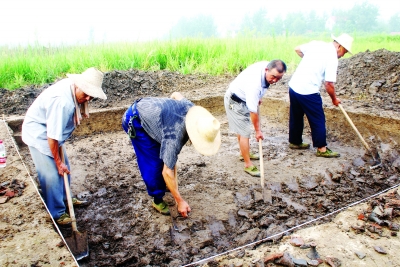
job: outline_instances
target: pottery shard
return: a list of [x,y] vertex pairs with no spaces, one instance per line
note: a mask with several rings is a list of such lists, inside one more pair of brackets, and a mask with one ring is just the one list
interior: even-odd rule
[[290,244],[294,246],[299,247],[303,245],[304,245],[304,241],[301,237],[293,236],[292,235],[290,242]]
[[378,246],[374,246],[374,248],[373,246],[374,250],[381,254],[387,254],[387,252],[382,247]]
[[272,262],[273,261],[282,257],[283,257],[283,253],[279,252],[281,253],[275,253],[271,254],[264,258],[264,263]]
[[332,267],[337,267],[341,266],[341,262],[338,258],[327,256],[325,260],[325,263]]

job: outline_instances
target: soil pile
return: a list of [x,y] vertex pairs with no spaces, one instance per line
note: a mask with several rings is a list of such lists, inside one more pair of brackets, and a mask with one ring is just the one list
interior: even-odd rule
[[[103,89],[107,96],[107,100],[93,99],[90,104],[90,108],[101,108],[122,106],[131,104],[136,98],[147,96],[160,96],[167,95],[175,91],[185,91],[196,88],[207,86],[212,88],[215,85],[229,83],[234,77],[226,75],[216,77],[204,74],[192,75],[183,75],[177,72],[159,71],[151,71],[147,72],[132,69],[128,71],[112,71],[104,74],[103,85]],[[47,84],[41,87],[32,86],[11,91],[4,89],[0,89],[0,99],[2,99],[2,104],[0,108],[0,114],[11,115],[24,115],[32,103],[42,91],[53,84]]]
[[400,111],[400,53],[388,51],[383,49],[372,52],[367,51],[363,53],[359,53],[349,58],[339,60],[338,73],[336,88],[337,95],[341,97],[369,102],[373,100],[373,105],[387,110]]

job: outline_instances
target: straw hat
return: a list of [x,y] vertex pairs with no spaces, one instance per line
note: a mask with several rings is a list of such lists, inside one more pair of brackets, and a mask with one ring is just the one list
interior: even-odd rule
[[186,116],[186,129],[190,139],[196,150],[200,153],[204,155],[209,156],[217,153],[221,143],[220,122],[208,111],[204,108],[199,106],[192,106],[189,110]]
[[67,78],[68,76],[75,84],[77,86],[86,94],[92,97],[94,97],[102,99],[107,99],[107,97],[101,88],[103,80],[103,73],[93,67],[91,67],[83,72],[82,74],[67,74]]
[[331,37],[332,39],[341,45],[351,54],[354,54],[351,51],[351,50],[353,39],[352,37],[345,33],[343,35],[342,33],[339,37],[335,37],[332,33]]

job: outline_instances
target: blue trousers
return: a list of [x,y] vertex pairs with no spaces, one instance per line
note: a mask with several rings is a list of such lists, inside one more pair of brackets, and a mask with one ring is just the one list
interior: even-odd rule
[[158,142],[151,138],[143,128],[141,124],[139,114],[136,109],[134,104],[124,113],[122,120],[122,127],[127,134],[129,130],[129,124],[130,120],[135,133],[135,137],[130,139],[135,152],[139,169],[146,186],[148,194],[156,199],[162,199],[166,191],[166,184],[162,175],[162,171],[165,163],[160,158],[160,150],[161,146]]
[[[63,214],[66,212],[66,207],[63,200],[66,200],[66,195],[63,176],[60,176],[53,158],[47,155],[41,153],[40,151],[33,147],[29,146],[29,148],[33,162],[34,162],[38,177],[43,198],[50,213],[52,217],[56,220]],[[65,150],[63,150],[65,160],[65,164],[70,168],[69,162]],[[68,175],[69,182],[70,184],[70,175]]]
[[307,117],[311,130],[313,146],[316,147],[323,147],[327,145],[326,140],[326,129],[325,122],[326,122],[322,104],[322,99],[319,93],[315,94],[307,95],[302,95],[297,93],[290,88],[289,87],[290,109],[289,132],[289,141],[290,143],[298,145],[302,143],[302,137],[304,125],[304,113]]

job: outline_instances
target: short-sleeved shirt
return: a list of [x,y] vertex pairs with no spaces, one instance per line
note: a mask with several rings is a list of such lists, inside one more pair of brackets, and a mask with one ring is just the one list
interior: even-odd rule
[[300,50],[304,55],[289,83],[290,88],[299,94],[306,95],[317,93],[320,91],[321,85],[323,80],[330,82],[336,82],[338,62],[337,53],[333,44],[320,41],[311,41],[311,42],[301,45]]
[[230,84],[228,90],[232,94],[234,94],[241,99],[246,102],[246,105],[250,112],[257,113],[257,110],[259,102],[262,98],[267,90],[270,84],[266,81],[265,70],[269,62],[267,61],[262,61],[253,64],[249,66],[238,75]]
[[160,157],[167,166],[168,168],[173,169],[177,161],[179,153],[189,138],[186,129],[185,118],[188,111],[194,104],[187,99],[177,100],[169,98],[152,98],[143,98],[137,103],[136,107],[140,117],[141,124],[150,137],[160,143]]
[[71,90],[72,80],[67,78],[58,82],[44,90],[35,100],[29,108],[25,116],[22,128],[22,140],[29,146],[34,147],[42,153],[51,157],[53,157],[48,142],[47,137],[58,141],[60,146],[70,137],[75,127],[73,118],[75,107]]

